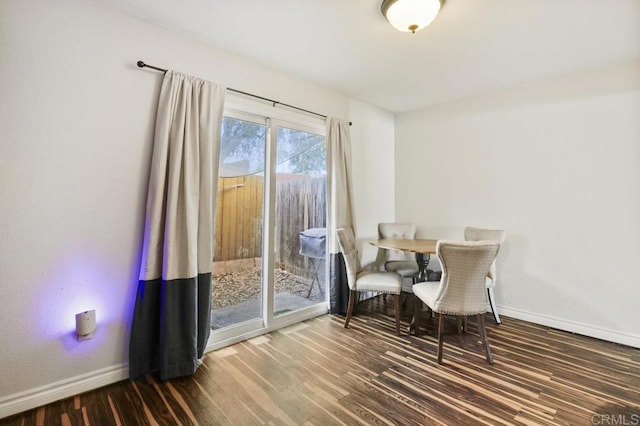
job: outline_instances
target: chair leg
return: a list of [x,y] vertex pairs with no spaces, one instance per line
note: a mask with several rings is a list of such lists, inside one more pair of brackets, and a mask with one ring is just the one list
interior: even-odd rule
[[463,315],[458,315],[457,317],[456,315],[457,323],[457,331],[459,335],[467,331],[467,316]]
[[488,298],[496,324],[501,324],[501,322],[500,318],[498,314],[497,308],[495,304],[495,299],[493,291],[493,287],[489,287],[488,289],[487,287]]
[[414,315],[411,322],[409,329],[409,335],[412,329],[416,338],[419,333],[419,328],[420,314],[422,310],[423,304],[422,300],[414,295]]
[[396,334],[400,337],[400,318],[401,308],[400,310],[401,304],[401,296],[400,294],[396,294],[395,296],[394,294],[395,310]]
[[356,294],[357,296],[357,291],[350,291],[348,306],[347,317],[346,316],[344,327],[347,329],[352,315],[355,302]]
[[439,313],[438,339],[438,343],[437,356],[438,364],[442,364],[443,348],[443,341],[445,321],[446,317],[445,314]]
[[405,296],[402,301],[402,310],[404,311],[406,309],[406,305],[410,294],[405,292]]
[[306,297],[309,299],[313,289],[314,283],[317,283],[318,288],[321,296],[324,297],[324,292],[320,283],[319,278],[319,263],[315,262],[313,258],[308,258],[311,266],[310,272],[311,270],[311,282],[309,288],[308,293]]
[[477,317],[478,328],[481,339],[483,343],[484,349],[485,347],[486,358],[489,364],[493,365],[493,358],[491,352],[489,343],[486,332],[484,320],[484,315],[480,313]]

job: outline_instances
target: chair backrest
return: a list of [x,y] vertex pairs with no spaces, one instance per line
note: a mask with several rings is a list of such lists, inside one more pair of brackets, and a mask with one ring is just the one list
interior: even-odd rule
[[[416,225],[409,223],[378,223],[378,235],[380,239],[415,239],[416,235]],[[385,251],[384,256],[384,262],[395,261],[415,261],[415,256],[409,253],[397,250],[380,249]]]
[[344,228],[340,228],[336,230],[338,244],[343,256],[345,263],[349,288],[352,290],[357,290],[356,282],[357,274],[362,271],[356,248],[354,232],[351,228],[346,227]]
[[487,301],[485,277],[498,252],[500,245],[497,241],[472,241],[468,242],[443,240],[438,242],[436,249],[438,257],[442,266],[442,276],[433,307],[434,311],[441,313],[464,315],[471,315],[485,313]]
[[[472,227],[466,227],[464,231],[464,239],[467,241],[473,241],[488,240],[497,241],[501,244],[505,242],[506,236],[506,232],[503,230],[499,230],[487,229]],[[496,266],[494,261],[491,266],[487,276],[491,279],[494,285],[496,278]]]

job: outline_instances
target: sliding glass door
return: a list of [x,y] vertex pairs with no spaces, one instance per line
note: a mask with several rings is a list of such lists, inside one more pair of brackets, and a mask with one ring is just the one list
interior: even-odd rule
[[226,110],[223,118],[216,213],[214,266],[213,270],[212,343],[231,341],[296,321],[326,310],[325,236],[326,232],[326,144],[323,124],[312,125],[280,120],[234,110]]
[[264,207],[263,202],[267,128],[263,118],[229,114],[223,117],[217,191],[217,200],[215,216],[215,241],[213,277],[212,329],[219,329],[253,320],[262,320],[263,290],[262,277],[263,215]]
[[277,139],[275,177],[275,206],[276,214],[274,254],[275,262],[275,301],[274,312],[275,316],[325,301],[326,216],[326,142],[324,136],[300,127],[294,128],[290,125],[275,123],[271,130]]

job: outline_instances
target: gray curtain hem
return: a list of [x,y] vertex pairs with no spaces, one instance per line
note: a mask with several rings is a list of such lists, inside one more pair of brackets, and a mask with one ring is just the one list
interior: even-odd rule
[[346,267],[342,253],[331,253],[329,259],[330,263],[329,267],[330,271],[330,279],[329,283],[330,289],[329,288],[330,294],[329,313],[344,316],[346,316],[348,306],[349,294],[349,288],[347,278]]
[[193,374],[199,365],[198,359],[203,356],[210,333],[211,302],[212,294],[211,273],[204,273],[192,278],[178,279],[165,281],[161,279],[139,281],[131,331],[129,354],[129,377],[135,379],[150,373],[163,380]]

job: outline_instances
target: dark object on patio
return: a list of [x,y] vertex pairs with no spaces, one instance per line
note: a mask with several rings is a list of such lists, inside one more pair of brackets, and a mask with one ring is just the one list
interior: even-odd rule
[[307,297],[309,299],[314,283],[317,283],[320,292],[324,298],[324,293],[319,278],[319,268],[324,265],[324,260],[326,256],[326,228],[311,228],[299,233],[300,243],[300,254],[309,258],[311,266],[311,281]]

